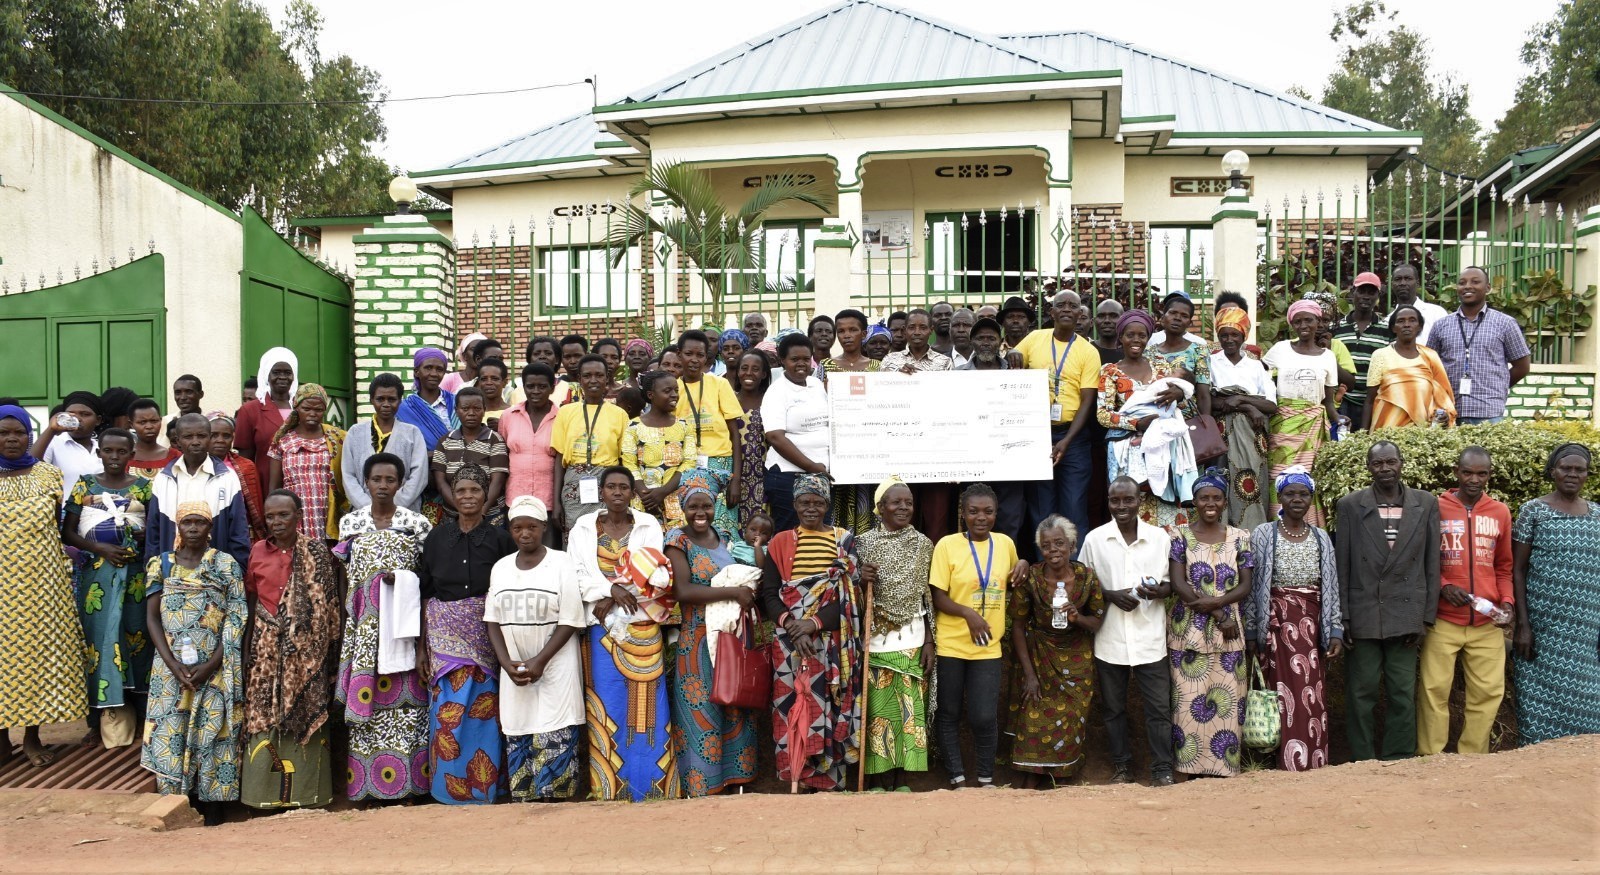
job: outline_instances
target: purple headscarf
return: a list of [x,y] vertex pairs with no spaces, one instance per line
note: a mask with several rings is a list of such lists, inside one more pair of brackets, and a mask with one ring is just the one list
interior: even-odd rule
[[1129,309],[1117,321],[1115,332],[1119,339],[1125,327],[1132,323],[1138,323],[1145,326],[1148,334],[1153,334],[1155,330],[1155,321],[1149,313],[1141,309]]
[[[10,418],[18,420],[22,425],[26,434],[25,440],[30,448],[32,441],[32,421],[30,416],[23,408],[13,405],[2,405],[0,409],[0,419]],[[0,456],[0,470],[26,470],[37,464],[37,460],[33,457],[29,451],[25,450],[22,456],[16,459],[8,459]]]

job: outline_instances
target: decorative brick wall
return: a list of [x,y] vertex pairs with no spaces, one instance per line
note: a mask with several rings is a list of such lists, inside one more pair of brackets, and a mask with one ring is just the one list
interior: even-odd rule
[[[1141,274],[1145,273],[1147,222],[1124,222],[1121,204],[1075,204],[1072,211],[1072,260],[1080,271],[1112,272]],[[1047,229],[1044,238],[1047,246],[1054,246],[1054,241],[1049,232],[1053,229]]]
[[1534,364],[1530,374],[1515,387],[1507,401],[1507,416],[1516,419],[1553,418],[1574,419],[1586,422],[1592,421],[1595,398],[1595,375],[1592,368],[1584,366]]
[[390,372],[409,382],[415,349],[426,345],[453,351],[455,330],[454,252],[449,240],[426,224],[420,216],[394,216],[354,237],[357,262],[353,312],[358,416],[372,413],[366,397],[366,385],[377,373]]
[[504,343],[516,369],[523,365],[523,352],[528,341],[535,336],[559,337],[577,333],[593,341],[606,336],[625,341],[655,324],[653,254],[648,248],[642,249],[641,313],[634,314],[588,314],[535,317],[534,290],[541,279],[530,272],[538,253],[533,246],[516,246],[465,248],[457,253],[455,290],[458,336],[477,331]]

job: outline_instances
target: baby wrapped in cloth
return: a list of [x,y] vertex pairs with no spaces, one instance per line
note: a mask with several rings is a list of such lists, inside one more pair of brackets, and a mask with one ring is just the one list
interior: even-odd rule
[[1172,377],[1155,380],[1131,394],[1119,411],[1128,418],[1139,419],[1152,415],[1157,417],[1142,435],[1122,429],[1114,429],[1108,433],[1108,469],[1110,479],[1126,475],[1149,488],[1152,495],[1164,501],[1179,504],[1193,500],[1192,491],[1198,472],[1187,424],[1178,411],[1178,403],[1160,403],[1159,396],[1170,387],[1179,387],[1185,400],[1193,395],[1194,387],[1190,381]]

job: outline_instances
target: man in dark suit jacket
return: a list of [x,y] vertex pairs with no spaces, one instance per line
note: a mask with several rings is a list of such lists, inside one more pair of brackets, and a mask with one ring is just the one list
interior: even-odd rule
[[[1374,485],[1339,499],[1336,553],[1346,638],[1351,642],[1347,659],[1347,729],[1353,760],[1407,758],[1416,751],[1416,684],[1418,673],[1418,646],[1435,619],[1440,590],[1440,520],[1437,497],[1425,491],[1407,488],[1402,482],[1403,460],[1398,446],[1383,440],[1370,447],[1366,463]],[[1381,751],[1377,748],[1375,712],[1381,680],[1386,696],[1386,715]]]

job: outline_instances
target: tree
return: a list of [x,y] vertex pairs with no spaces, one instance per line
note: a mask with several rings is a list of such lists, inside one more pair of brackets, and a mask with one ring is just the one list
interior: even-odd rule
[[[760,227],[769,210],[789,202],[808,204],[826,215],[834,210],[833,200],[813,182],[801,182],[791,174],[768,180],[737,208],[725,208],[705,171],[685,163],[666,162],[654,165],[632,185],[621,225],[612,230],[609,243],[613,250],[613,262],[620,262],[630,245],[649,245],[653,237],[665,238],[680,256],[693,262],[700,279],[712,297],[712,321],[721,324],[723,297],[730,283],[759,283],[764,280],[753,271],[760,266],[753,254],[758,244]],[[658,218],[651,209],[633,203],[642,196],[647,204],[664,199],[670,208],[664,218]]]
[[1430,164],[1456,174],[1470,174],[1476,171],[1481,157],[1480,126],[1469,112],[1469,87],[1450,73],[1435,75],[1430,67],[1430,50],[1426,36],[1396,22],[1397,14],[1389,11],[1381,0],[1362,0],[1336,12],[1330,37],[1341,49],[1339,65],[1324,84],[1322,104],[1398,129],[1419,131],[1424,139],[1419,156]]
[[283,30],[275,29],[266,11],[249,0],[13,0],[0,6],[0,83],[20,91],[42,94],[35,99],[184,183],[227,205],[237,205],[254,191],[270,211],[297,214],[376,212],[384,208],[384,186],[392,174],[372,149],[386,134],[379,107],[386,94],[377,73],[345,56],[324,60],[318,48],[323,20],[308,0],[292,1]]
[[1553,143],[1557,134],[1566,128],[1600,122],[1600,0],[1566,0],[1551,19],[1531,29],[1521,51],[1521,59],[1529,71],[1519,83],[1514,104],[1499,123],[1488,148],[1488,159],[1498,161],[1518,150]]

